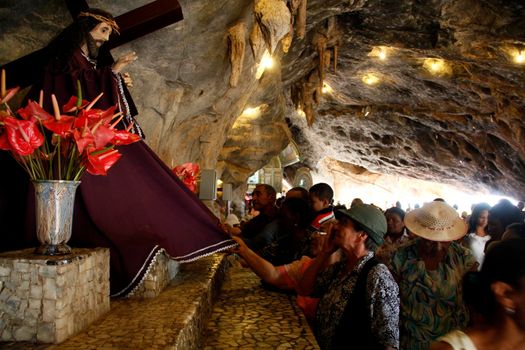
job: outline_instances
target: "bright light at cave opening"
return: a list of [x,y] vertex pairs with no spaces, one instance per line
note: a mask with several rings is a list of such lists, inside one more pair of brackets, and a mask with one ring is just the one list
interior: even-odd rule
[[271,69],[274,65],[274,60],[268,50],[265,50],[265,51],[258,66],[256,74],[256,79],[260,79],[260,78],[266,69]]

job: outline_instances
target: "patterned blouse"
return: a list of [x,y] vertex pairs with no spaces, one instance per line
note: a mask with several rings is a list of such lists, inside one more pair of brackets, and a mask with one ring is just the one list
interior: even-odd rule
[[400,248],[394,256],[392,263],[392,272],[398,281],[401,299],[400,330],[401,340],[401,349],[408,349],[412,350],[427,349],[432,341],[457,328],[462,329],[467,325],[468,319],[467,311],[463,302],[461,285],[463,274],[472,269],[476,262],[475,258],[468,249],[454,242],[449,245],[447,254],[436,270],[426,270],[424,261],[419,258],[417,253],[419,238]]
[[[317,278],[314,294],[322,296],[318,305],[317,318],[316,337],[322,349],[330,349],[332,340],[342,317],[348,301],[354,289],[359,273],[367,261],[375,255],[371,252],[360,259],[350,274],[341,275],[346,265],[346,258],[331,266]],[[399,349],[399,310],[400,304],[398,287],[388,268],[383,264],[379,263],[370,270],[367,280],[367,297],[371,322],[372,334],[377,338],[379,343]],[[352,339],[347,339],[351,345]]]

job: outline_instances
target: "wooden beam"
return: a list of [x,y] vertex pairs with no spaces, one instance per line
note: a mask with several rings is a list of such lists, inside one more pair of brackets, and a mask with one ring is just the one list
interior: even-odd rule
[[108,44],[110,49],[124,44],[157,30],[179,21],[183,19],[182,8],[177,0],[157,0],[135,9],[117,17],[115,19],[120,28],[121,35],[113,36]]

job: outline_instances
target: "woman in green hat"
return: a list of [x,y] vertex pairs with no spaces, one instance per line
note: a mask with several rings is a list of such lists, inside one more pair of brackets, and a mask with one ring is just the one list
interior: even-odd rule
[[[320,297],[316,318],[315,333],[321,349],[399,349],[399,304],[398,287],[387,267],[374,258],[374,251],[382,244],[387,228],[386,220],[382,212],[374,206],[362,204],[355,206],[348,210],[339,210],[335,214],[338,221],[330,231],[323,250],[307,270],[300,283],[299,292],[300,294]],[[324,269],[331,254],[337,249],[341,250],[344,256],[342,260]]]

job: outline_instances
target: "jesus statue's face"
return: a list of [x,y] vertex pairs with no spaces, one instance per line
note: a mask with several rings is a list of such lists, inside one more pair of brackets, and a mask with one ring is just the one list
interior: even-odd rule
[[111,27],[108,23],[105,22],[101,22],[95,26],[90,32],[90,34],[94,41],[96,46],[100,48],[105,42],[109,40],[109,37],[112,32],[112,28]]
[[101,22],[95,26],[89,33],[86,39],[86,44],[89,55],[92,59],[96,59],[98,57],[98,53],[100,48],[105,42],[109,40],[109,37],[112,31],[111,26],[105,22]]

